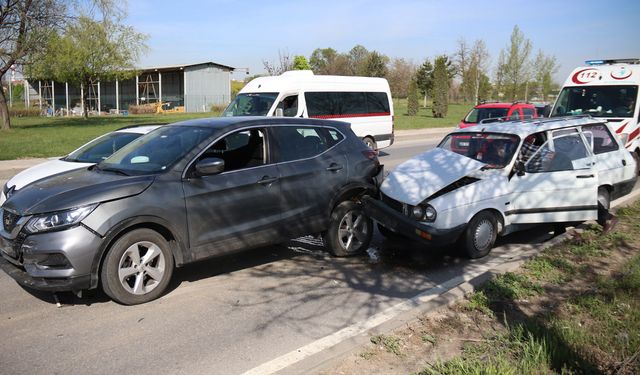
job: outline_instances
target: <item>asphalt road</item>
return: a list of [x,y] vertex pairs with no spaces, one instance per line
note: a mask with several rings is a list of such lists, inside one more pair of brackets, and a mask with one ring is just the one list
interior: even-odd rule
[[[149,374],[234,374],[252,371],[264,374],[264,364],[351,326],[365,322],[372,317],[421,293],[439,288],[454,278],[463,276],[489,262],[516,255],[520,244],[538,244],[550,238],[549,228],[541,227],[500,239],[497,248],[485,259],[470,261],[448,249],[429,249],[411,242],[399,240],[389,241],[376,234],[368,256],[343,259],[332,258],[322,251],[319,241],[313,238],[298,239],[281,246],[257,249],[184,267],[176,271],[169,292],[160,299],[144,305],[127,307],[116,304],[101,294],[80,299],[71,294],[40,293],[23,289],[5,274],[0,271],[0,374],[101,374],[124,373]],[[433,147],[441,136],[430,138],[403,140],[381,153],[381,160],[389,170],[404,159]]]

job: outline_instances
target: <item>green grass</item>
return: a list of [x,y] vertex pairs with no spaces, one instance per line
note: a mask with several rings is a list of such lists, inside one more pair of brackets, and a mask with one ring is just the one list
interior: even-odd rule
[[[95,137],[128,125],[154,123],[168,123],[195,118],[210,117],[218,116],[219,112],[202,113],[161,114],[91,117],[87,120],[76,117],[17,117],[11,119],[12,129],[5,131],[0,131],[0,160],[9,160],[23,158],[60,156],[66,154]],[[432,118],[430,108],[421,108],[418,116],[406,116],[406,100],[394,100],[395,114],[395,124],[396,130],[456,126],[472,105],[450,104],[448,117],[442,119]]]
[[389,352],[394,354],[397,356],[401,356],[401,342],[399,338],[391,336],[385,335],[377,335],[370,338],[370,340],[373,344],[381,346]]
[[217,115],[217,113],[210,112],[206,113],[164,114],[117,116],[109,116],[91,117],[86,120],[82,118],[74,117],[69,118],[61,117],[50,118],[44,117],[33,117],[11,118],[12,129],[0,132],[0,160],[8,160],[31,157],[48,157],[64,155],[92,139],[98,136],[122,127],[138,124],[161,123],[168,123],[195,118],[210,117]]
[[[619,210],[617,214],[626,229],[604,235],[597,227],[589,228],[568,242],[543,251],[539,256],[528,261],[518,273],[507,273],[490,280],[469,296],[465,309],[479,311],[491,318],[502,320],[506,328],[505,332],[489,338],[486,343],[467,345],[460,356],[445,362],[439,362],[419,374],[534,374],[559,373],[640,373],[640,257],[630,243],[633,239],[628,228],[637,228],[640,221],[640,201],[633,205]],[[531,297],[530,302],[538,295],[561,291],[565,285],[567,297],[552,299],[554,306],[534,315],[524,314],[519,301],[526,297]],[[615,248],[636,253],[615,269],[602,268],[605,257],[611,256]],[[579,291],[571,290],[576,285],[580,287]],[[538,302],[545,306],[548,302]]]
[[448,110],[448,115],[444,118],[433,118],[429,101],[426,108],[422,106],[422,102],[417,116],[407,116],[407,99],[394,99],[395,130],[402,130],[428,128],[451,127],[457,126],[460,121],[474,105],[470,104],[464,104],[450,103]]

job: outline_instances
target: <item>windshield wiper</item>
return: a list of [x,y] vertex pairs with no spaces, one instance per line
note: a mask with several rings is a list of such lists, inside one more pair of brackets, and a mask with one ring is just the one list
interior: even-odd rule
[[95,164],[94,169],[98,171],[111,172],[122,175],[127,176],[129,176],[129,174],[120,169],[107,167],[99,167],[97,164],[96,166]]

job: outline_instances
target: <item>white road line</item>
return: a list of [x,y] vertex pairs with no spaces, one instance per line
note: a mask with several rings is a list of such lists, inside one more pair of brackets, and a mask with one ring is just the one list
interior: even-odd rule
[[[511,249],[510,251],[485,263],[472,264],[465,274],[451,279],[387,309],[373,316],[365,321],[354,324],[332,334],[324,337],[247,371],[243,375],[257,375],[272,374],[333,346],[349,338],[357,336],[396,317],[400,314],[408,311],[437,297],[443,293],[488,271],[508,259],[514,257]],[[523,245],[520,249],[528,247],[532,249],[532,245]]]

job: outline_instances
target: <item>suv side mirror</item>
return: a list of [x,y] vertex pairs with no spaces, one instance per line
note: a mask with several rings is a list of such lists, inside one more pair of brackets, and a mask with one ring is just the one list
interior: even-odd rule
[[204,176],[217,174],[223,172],[225,163],[223,159],[212,157],[208,157],[210,158],[205,158],[197,162],[195,166],[196,174],[200,176]]

